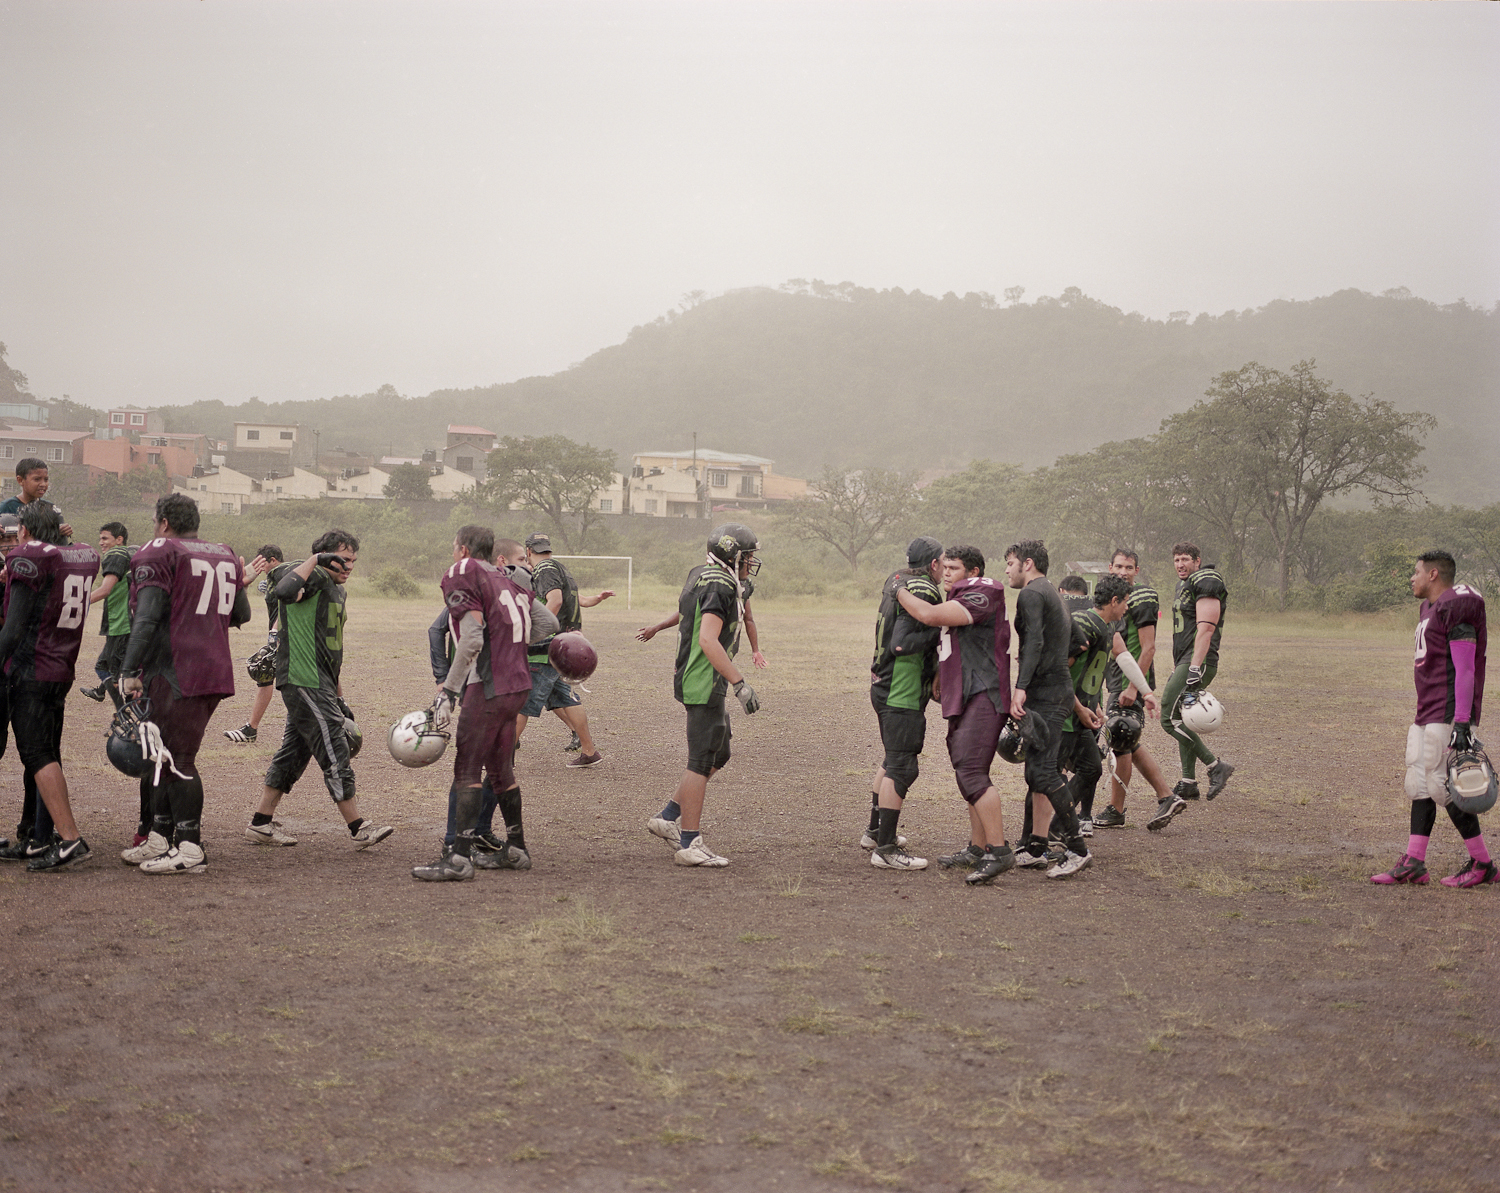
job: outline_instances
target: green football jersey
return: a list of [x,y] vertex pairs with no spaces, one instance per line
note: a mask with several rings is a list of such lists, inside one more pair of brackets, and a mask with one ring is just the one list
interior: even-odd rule
[[[1105,666],[1110,662],[1114,631],[1094,608],[1073,612],[1069,671],[1077,699],[1087,708],[1098,709],[1104,681]],[[1076,710],[1070,713],[1063,726],[1065,732],[1077,729]]]
[[116,583],[104,599],[100,633],[107,636],[129,635],[131,627],[128,578],[132,559],[138,548],[125,545],[118,545],[108,549],[102,558],[100,570],[101,577],[116,576]]
[[1173,651],[1174,667],[1191,661],[1196,634],[1196,610],[1198,599],[1211,598],[1220,601],[1220,616],[1214,629],[1208,653],[1204,661],[1204,666],[1217,666],[1221,636],[1227,610],[1227,588],[1220,573],[1213,566],[1204,566],[1185,579],[1178,582],[1173,606]]
[[[326,569],[315,567],[305,586],[301,600],[280,604],[282,628],[277,647],[277,687],[293,686],[337,692],[342,666],[346,590]],[[269,573],[272,588],[298,565],[284,562]]]
[[[1156,627],[1159,615],[1159,598],[1155,588],[1141,584],[1133,587],[1128,597],[1125,616],[1111,628],[1115,631],[1121,633],[1126,647],[1138,663],[1144,650],[1140,631],[1147,626]],[[1112,693],[1122,692],[1128,684],[1116,661],[1112,659],[1106,669],[1106,690]],[[1146,680],[1155,687],[1154,657],[1151,667],[1146,670]]]
[[728,686],[726,678],[717,671],[702,650],[700,635],[704,614],[714,614],[722,620],[717,640],[731,659],[738,651],[740,621],[740,590],[732,573],[720,563],[704,563],[690,571],[679,598],[679,640],[674,679],[674,697],[685,705],[704,705],[723,698]]
[[905,570],[893,573],[884,583],[876,624],[875,650],[871,667],[872,701],[893,708],[920,711],[931,697],[932,682],[936,672],[936,649],[939,631],[921,625],[901,608],[896,593],[901,588],[934,606],[942,601],[942,594],[927,574]]

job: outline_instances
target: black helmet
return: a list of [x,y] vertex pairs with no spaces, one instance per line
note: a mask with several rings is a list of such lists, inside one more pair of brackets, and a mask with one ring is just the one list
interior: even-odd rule
[[141,726],[151,718],[150,701],[144,697],[123,702],[112,720],[107,734],[106,753],[109,761],[119,771],[132,778],[141,778],[152,767],[140,736]]
[[1027,744],[1015,719],[1007,718],[997,741],[997,753],[1007,762],[1014,764],[1024,764],[1027,757]]
[[758,539],[754,532],[740,523],[727,523],[714,529],[708,539],[708,553],[725,564],[732,571],[736,571],[740,558],[759,550]]
[[1143,719],[1135,710],[1117,705],[1107,718],[1105,725],[1106,739],[1111,750],[1117,755],[1133,753],[1139,746],[1144,726]]
[[247,660],[247,672],[254,683],[258,686],[263,687],[275,682],[277,661],[277,635],[274,630],[269,637],[267,644],[256,651]]

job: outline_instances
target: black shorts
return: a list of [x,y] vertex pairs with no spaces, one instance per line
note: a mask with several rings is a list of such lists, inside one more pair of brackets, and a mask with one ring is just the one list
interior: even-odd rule
[[52,763],[60,763],[60,751],[65,703],[71,684],[67,682],[10,679],[8,683],[8,714],[14,734],[18,756],[24,768],[33,774]]
[[688,756],[687,771],[706,777],[726,765],[731,755],[731,729],[725,701],[722,696],[709,703],[700,705],[686,705]]
[[[171,752],[176,768],[186,774],[193,765],[207,727],[223,696],[216,694],[190,697],[174,696],[171,681],[164,675],[155,675],[145,683],[145,693],[151,703],[151,720],[157,725],[163,744]],[[164,780],[170,772],[163,770]]]
[[896,793],[903,798],[919,774],[919,756],[924,748],[926,724],[925,711],[893,708],[878,701],[872,692],[872,704],[876,711],[884,750],[883,769],[896,786]]
[[264,784],[275,791],[289,792],[301,776],[310,760],[315,758],[323,772],[325,785],[335,804],[355,797],[355,779],[350,762],[344,717],[336,693],[287,685],[281,689],[287,713],[283,739],[265,775]]
[[961,795],[971,806],[991,785],[990,772],[1004,718],[987,693],[981,692],[970,698],[959,715],[948,720],[947,743],[950,758]]
[[1098,746],[1097,731],[1085,726],[1064,732],[1059,750],[1058,765],[1060,769],[1068,770],[1085,781],[1096,780],[1102,775],[1102,755]]
[[96,673],[102,670],[115,679],[119,678],[130,636],[127,634],[106,636],[105,641],[95,665]]
[[486,772],[496,793],[507,791],[516,785],[513,766],[517,715],[531,694],[530,689],[486,699],[483,683],[472,683],[465,688],[455,739],[454,782],[459,787],[479,787]]

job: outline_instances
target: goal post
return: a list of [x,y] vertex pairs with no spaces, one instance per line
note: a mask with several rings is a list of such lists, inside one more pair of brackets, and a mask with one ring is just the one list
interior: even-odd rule
[[633,571],[633,556],[570,555],[554,555],[553,558],[569,560],[623,561],[627,563],[627,611],[632,607]]

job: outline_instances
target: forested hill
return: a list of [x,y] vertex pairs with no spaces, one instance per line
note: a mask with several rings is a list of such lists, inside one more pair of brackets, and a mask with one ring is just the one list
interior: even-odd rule
[[[917,292],[789,282],[784,288],[737,291],[668,314],[560,374],[406,400],[387,387],[379,395],[254,406],[252,415],[318,425],[323,445],[408,452],[439,444],[448,422],[478,423],[503,434],[560,433],[619,451],[687,447],[695,430],[700,446],[770,456],[787,475],[812,475],[824,465],[959,466],[977,456],[1029,466],[1156,430],[1162,418],[1195,402],[1215,375],[1253,361],[1282,370],[1311,357],[1334,387],[1435,414],[1440,424],[1428,441],[1426,491],[1435,499],[1474,505],[1500,500],[1494,457],[1500,438],[1500,312],[1456,304],[1441,307],[1398,291],[1380,297],[1350,290],[1307,302],[1278,301],[1256,310],[1156,321],[1118,310],[1070,288],[1060,297],[1004,305],[985,295],[931,297]],[[172,423],[225,424],[252,411],[207,403],[173,412]]]

